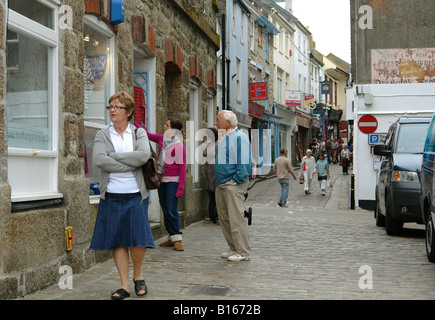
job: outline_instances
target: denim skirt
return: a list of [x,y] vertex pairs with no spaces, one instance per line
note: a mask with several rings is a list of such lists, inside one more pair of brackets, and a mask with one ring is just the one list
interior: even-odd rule
[[151,228],[148,219],[148,198],[142,201],[141,193],[127,194],[106,193],[105,199],[100,199],[94,232],[90,247],[90,250],[113,250],[119,248],[140,247],[155,248]]

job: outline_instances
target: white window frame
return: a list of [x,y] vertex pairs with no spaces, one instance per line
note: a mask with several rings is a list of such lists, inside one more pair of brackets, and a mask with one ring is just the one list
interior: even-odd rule
[[13,147],[8,147],[8,176],[11,187],[11,201],[14,202],[55,199],[62,198],[64,195],[58,192],[58,134],[59,130],[58,121],[59,114],[58,105],[58,98],[59,84],[58,69],[59,65],[58,58],[58,45],[59,41],[58,24],[58,5],[49,0],[37,0],[42,4],[53,10],[53,29],[44,26],[10,9],[7,3],[8,29],[33,39],[45,45],[49,48],[48,52],[49,56],[48,63],[48,115],[50,120],[51,134],[51,150],[36,149]]

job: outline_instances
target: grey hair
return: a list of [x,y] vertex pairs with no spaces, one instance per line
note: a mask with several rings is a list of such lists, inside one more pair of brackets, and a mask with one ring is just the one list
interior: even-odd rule
[[228,110],[223,110],[219,113],[223,113],[222,114],[223,121],[230,121],[231,125],[234,127],[236,127],[238,123],[237,117],[236,116],[232,111]]

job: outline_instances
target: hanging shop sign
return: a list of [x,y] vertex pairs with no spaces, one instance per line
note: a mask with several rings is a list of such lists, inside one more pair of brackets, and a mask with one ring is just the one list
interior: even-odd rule
[[302,99],[302,95],[301,91],[287,90],[286,91],[286,95],[285,104],[291,106],[301,106]]
[[252,116],[253,117],[261,119],[263,118],[264,111],[264,107],[258,104],[251,101],[249,101],[248,106],[248,114]]
[[325,81],[321,82],[321,88],[322,94],[330,94],[330,90],[331,84],[329,81]]
[[124,8],[124,0],[110,0],[110,22],[112,25],[116,25],[121,23],[124,22],[125,11]]
[[254,83],[250,83],[250,100],[267,100],[267,83],[265,82],[258,82]]

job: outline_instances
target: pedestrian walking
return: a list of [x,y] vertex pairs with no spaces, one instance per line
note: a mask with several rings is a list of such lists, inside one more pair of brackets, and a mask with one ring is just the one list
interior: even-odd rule
[[312,157],[312,153],[311,149],[307,149],[306,154],[307,155],[303,157],[301,164],[301,168],[300,173],[303,177],[304,179],[304,190],[306,194],[310,194],[311,184],[312,179],[314,175],[316,168],[315,169],[316,162],[313,156]]
[[178,201],[183,195],[185,186],[186,170],[186,151],[183,142],[183,126],[180,120],[176,119],[169,119],[164,126],[164,134],[154,134],[147,131],[149,139],[159,145],[159,161],[164,167],[164,173],[159,189],[158,187],[159,202],[163,212],[165,228],[168,233],[168,240],[159,244],[160,247],[173,247],[175,251],[183,251],[184,247],[182,240],[182,233],[180,229],[180,221],[178,209]]
[[222,139],[218,143],[216,155],[215,172],[215,179],[218,184],[216,190],[216,202],[219,219],[223,234],[229,247],[229,251],[222,253],[221,257],[226,258],[230,261],[244,261],[250,259],[250,247],[247,221],[244,217],[244,196],[248,187],[248,180],[250,176],[252,163],[251,156],[251,148],[249,138],[237,128],[237,119],[235,114],[227,109],[218,113],[215,124],[220,134],[224,134]]
[[206,140],[204,148],[203,155],[205,159],[204,168],[205,177],[204,178],[204,188],[208,196],[209,200],[209,208],[208,206],[209,216],[204,221],[213,221],[213,223],[216,223],[218,219],[216,212],[216,206],[215,195],[216,187],[214,167],[215,167],[215,160],[216,146],[218,138],[218,132],[216,128],[208,128],[206,132]]
[[341,155],[340,164],[342,167],[342,171],[344,175],[346,174],[347,176],[348,172],[348,168],[350,163],[350,153],[348,149],[346,144],[343,144],[343,148],[341,152]]
[[323,197],[326,193],[327,182],[330,178],[329,165],[328,161],[325,159],[325,155],[323,154],[319,154],[319,158],[317,162],[316,163],[316,170],[318,175],[318,179],[320,186]]
[[281,192],[278,203],[279,207],[287,208],[286,204],[288,196],[290,180],[290,173],[296,181],[296,175],[290,161],[287,157],[287,150],[284,148],[280,148],[280,156],[275,161],[273,167],[274,171],[277,175],[278,180],[281,186]]
[[148,293],[146,284],[142,274],[142,265],[146,252],[146,248],[155,248],[152,233],[148,219],[148,206],[149,192],[146,188],[142,172],[142,165],[147,162],[151,154],[147,135],[143,129],[139,128],[135,136],[136,127],[128,123],[135,111],[134,99],[125,92],[120,92],[110,97],[108,109],[112,125],[97,132],[94,143],[93,156],[93,163],[101,170],[100,191],[100,199],[94,231],[90,246],[90,250],[113,250],[113,258],[121,280],[121,287],[111,295],[112,299],[121,300],[130,296],[129,285],[129,252],[133,263],[133,279],[136,295],[143,296]]

